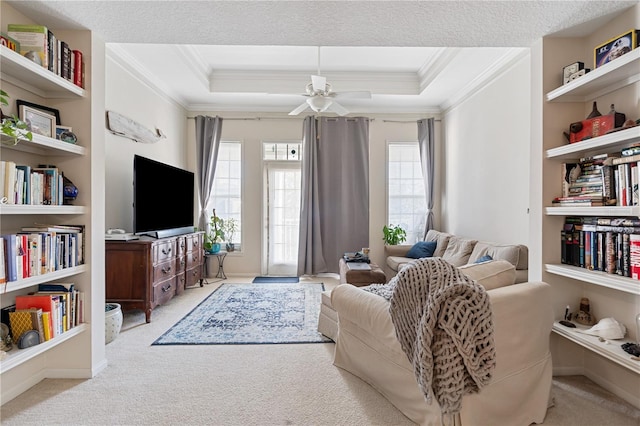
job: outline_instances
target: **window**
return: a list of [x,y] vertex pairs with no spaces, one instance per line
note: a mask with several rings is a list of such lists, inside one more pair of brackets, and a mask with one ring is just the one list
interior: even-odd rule
[[241,250],[242,232],[242,144],[239,142],[221,142],[219,149],[215,173],[212,195],[211,208],[216,208],[216,215],[223,219],[234,218],[239,228],[234,235],[232,241],[226,241],[236,244],[236,250]]
[[263,159],[266,161],[274,160],[283,161],[300,161],[301,146],[301,142],[270,142],[268,143],[263,143]]
[[426,202],[424,182],[422,175],[418,142],[389,142],[387,156],[388,177],[387,198],[388,209],[387,213],[388,224],[399,225],[407,232],[407,243],[412,244],[422,239],[426,220]]

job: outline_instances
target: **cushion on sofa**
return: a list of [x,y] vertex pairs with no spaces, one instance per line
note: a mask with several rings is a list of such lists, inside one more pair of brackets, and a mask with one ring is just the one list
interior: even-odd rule
[[415,244],[412,247],[407,253],[406,257],[414,259],[418,259],[423,258],[432,257],[437,245],[436,241],[420,241]]
[[443,257],[449,241],[449,239],[453,236],[450,234],[438,231],[431,229],[433,230],[429,230],[425,238],[425,241],[436,241],[436,249],[433,254],[433,257]]
[[468,263],[473,249],[477,242],[477,240],[471,240],[456,236],[451,236],[448,241],[447,247],[442,257],[454,266],[461,266]]
[[473,263],[458,267],[462,272],[470,278],[479,282],[487,291],[489,290],[514,284],[516,280],[516,269],[514,265],[505,260],[493,260],[481,263]]
[[528,252],[525,246],[515,244],[515,245],[493,243],[481,241],[477,243],[472,252],[469,259],[469,263],[473,263],[483,256],[488,255],[497,260],[505,260],[516,266],[516,269],[528,269]]

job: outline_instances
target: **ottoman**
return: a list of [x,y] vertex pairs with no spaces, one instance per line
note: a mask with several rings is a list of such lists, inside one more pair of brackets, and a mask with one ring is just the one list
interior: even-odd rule
[[357,286],[364,286],[375,283],[386,283],[387,281],[384,271],[375,263],[369,263],[371,270],[354,270],[350,269],[344,259],[340,259],[339,265],[340,273],[340,284],[348,283]]
[[321,296],[321,308],[318,321],[318,332],[335,341],[337,336],[338,328],[338,316],[331,303],[331,290],[323,292]]

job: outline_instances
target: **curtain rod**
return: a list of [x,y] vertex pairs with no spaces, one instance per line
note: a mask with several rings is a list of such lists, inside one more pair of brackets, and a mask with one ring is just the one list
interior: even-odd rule
[[[304,117],[228,117],[223,117],[222,116],[223,120],[234,121],[257,121],[274,119],[277,120],[297,120],[304,119]],[[424,118],[413,120],[395,120],[383,119],[380,121],[387,123],[415,123],[416,121]],[[187,116],[187,119],[195,119],[195,116]],[[377,118],[370,118],[366,117],[371,121],[375,121]],[[434,121],[439,122],[443,121],[440,119],[434,119]],[[354,117],[346,117],[349,118],[356,118]],[[332,118],[338,118],[336,117],[329,117]],[[430,116],[425,118],[431,118]]]

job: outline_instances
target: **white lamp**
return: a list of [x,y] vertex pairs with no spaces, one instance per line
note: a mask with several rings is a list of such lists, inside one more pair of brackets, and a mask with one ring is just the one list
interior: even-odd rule
[[325,112],[332,103],[332,100],[328,98],[321,96],[315,96],[311,97],[306,101],[313,111],[318,112]]

